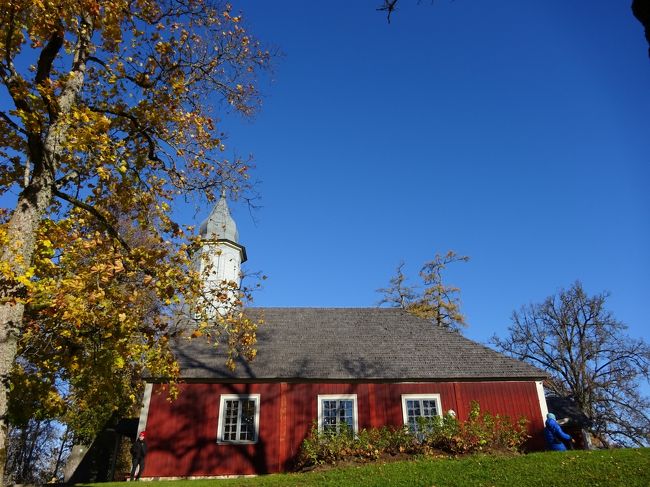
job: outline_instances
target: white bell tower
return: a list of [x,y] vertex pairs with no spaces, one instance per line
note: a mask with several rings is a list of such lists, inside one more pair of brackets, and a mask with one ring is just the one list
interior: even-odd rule
[[195,264],[203,279],[205,288],[208,292],[218,290],[224,282],[235,283],[237,289],[241,282],[241,264],[247,260],[246,251],[244,247],[238,243],[238,234],[235,222],[230,214],[224,193],[219,200],[206,220],[201,224],[199,232],[204,244],[198,254],[198,258]]

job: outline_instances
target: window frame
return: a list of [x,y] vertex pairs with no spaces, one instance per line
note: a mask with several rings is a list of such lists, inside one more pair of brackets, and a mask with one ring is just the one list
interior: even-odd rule
[[441,395],[438,393],[417,393],[413,394],[401,394],[402,409],[403,423],[410,433],[417,433],[417,431],[414,432],[410,430],[408,420],[408,414],[407,401],[412,400],[434,400],[436,404],[437,417],[443,417],[442,407],[441,400]]
[[[222,394],[220,397],[219,414],[217,430],[217,444],[254,444],[258,442],[259,438],[259,421],[261,404],[260,401],[260,394]],[[228,440],[224,439],[225,415],[226,409],[225,402],[235,400],[240,401],[240,406],[238,410],[237,431],[238,435],[241,424],[241,401],[248,400],[253,400],[255,403],[254,426],[254,440]]]
[[323,401],[330,400],[351,400],[352,402],[353,434],[356,435],[358,432],[358,411],[357,394],[318,394],[318,431],[321,433],[325,431],[324,425],[323,408]]

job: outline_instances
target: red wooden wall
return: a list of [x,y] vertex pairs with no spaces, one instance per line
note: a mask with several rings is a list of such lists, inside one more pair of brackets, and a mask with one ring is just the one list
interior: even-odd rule
[[[276,472],[286,470],[292,462],[317,415],[317,395],[322,394],[357,394],[358,429],[403,424],[401,394],[440,393],[443,412],[453,408],[461,420],[467,419],[471,400],[478,401],[483,411],[509,416],[514,419],[524,416],[530,420],[530,432],[535,437],[540,437],[543,423],[535,382],[516,382],[365,383],[274,383],[252,384],[180,384],[180,396],[174,402],[169,401],[162,385],[154,384],[146,426],[149,450],[144,477],[172,477],[237,475]],[[216,443],[220,398],[220,394],[260,394],[259,440],[256,444],[226,445]]]

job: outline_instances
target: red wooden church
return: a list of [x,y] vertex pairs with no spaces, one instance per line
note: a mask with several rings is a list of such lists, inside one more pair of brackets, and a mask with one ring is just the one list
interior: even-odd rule
[[283,471],[289,467],[314,421],[321,428],[335,428],[344,422],[356,430],[387,425],[406,425],[417,417],[439,415],[451,409],[466,420],[471,400],[477,400],[484,411],[529,419],[531,434],[540,435],[546,408],[541,382],[543,375],[539,370],[527,364],[510,359],[457,334],[433,327],[430,323],[396,309],[366,309],[268,308],[251,310],[264,315],[265,324],[260,328],[257,358],[251,364],[239,364],[234,374],[224,366],[225,356],[216,354],[214,348],[197,340],[186,342],[179,352],[184,382],[178,400],[169,402],[161,384],[148,384],[139,429],[146,429],[149,447],[144,477],[193,477],[252,474]]
[[[161,383],[147,383],[139,427],[140,431],[146,429],[149,449],[143,477],[158,478],[231,476],[278,472],[289,469],[313,423],[322,429],[336,429],[344,425],[352,425],[355,431],[387,425],[399,426],[413,424],[418,416],[431,417],[453,409],[461,420],[467,418],[471,401],[476,400],[484,411],[528,419],[532,436],[540,438],[546,406],[542,385],[543,372],[525,363],[511,359],[455,333],[438,328],[399,309],[363,308],[252,308],[248,314],[265,320],[258,333],[257,358],[250,363],[241,362],[233,373],[225,367],[225,354],[199,339],[179,342],[177,348],[182,380],[179,398],[170,403]],[[220,261],[214,263],[220,278],[232,278],[229,272],[239,273],[239,264],[245,257],[245,250],[238,244],[235,226],[222,199],[201,229],[204,234],[212,235]]]

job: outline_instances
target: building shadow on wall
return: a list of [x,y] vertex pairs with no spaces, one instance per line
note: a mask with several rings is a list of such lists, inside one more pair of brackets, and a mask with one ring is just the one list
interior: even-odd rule
[[[163,452],[172,457],[179,456],[185,464],[182,469],[186,475],[213,475],[205,471],[207,462],[206,457],[210,452],[219,451],[222,447],[233,453],[224,453],[224,459],[234,462],[233,455],[237,455],[240,459],[236,462],[238,466],[250,466],[256,475],[275,471],[269,463],[269,441],[275,441],[275,438],[268,439],[259,434],[256,444],[244,444],[216,445],[220,399],[219,394],[254,394],[254,383],[218,383],[213,384],[221,390],[215,397],[217,412],[213,425],[209,428],[199,424],[206,413],[202,406],[206,399],[201,396],[205,389],[198,390],[191,387],[182,389],[179,398],[171,404],[175,422],[175,430],[179,432],[194,432],[194,434],[178,435],[178,438],[165,438],[159,442],[152,442],[150,448]],[[205,364],[181,353],[179,357],[186,366],[200,365],[207,376],[216,376],[223,371],[206,368]],[[262,396],[260,408],[263,408],[265,404],[279,400],[279,393],[271,395],[267,393]],[[236,366],[244,368],[247,374],[253,374],[249,362],[242,360]],[[212,385],[209,381],[200,383]],[[152,433],[152,439],[156,437]]]

